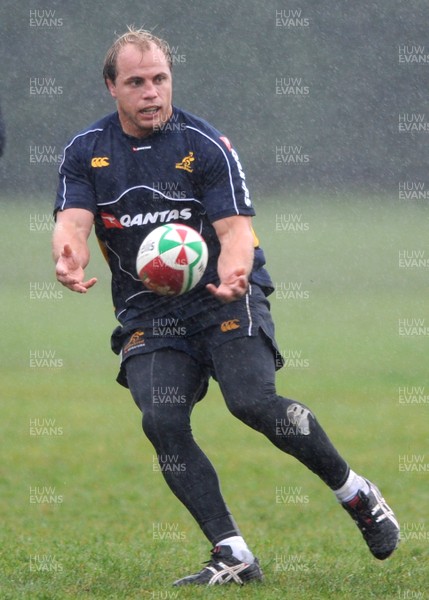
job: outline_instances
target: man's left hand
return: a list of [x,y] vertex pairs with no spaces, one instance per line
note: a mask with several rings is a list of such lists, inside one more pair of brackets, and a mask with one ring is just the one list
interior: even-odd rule
[[220,282],[219,286],[217,287],[213,284],[207,284],[206,287],[210,292],[222,302],[229,303],[239,299],[247,293],[248,285],[248,278],[245,269],[238,269],[234,272],[225,280]]

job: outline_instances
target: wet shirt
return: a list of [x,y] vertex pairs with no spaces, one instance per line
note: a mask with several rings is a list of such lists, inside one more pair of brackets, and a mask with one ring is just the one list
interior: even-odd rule
[[[220,247],[212,222],[235,215],[254,216],[254,212],[239,157],[227,138],[205,121],[175,107],[169,121],[143,139],[133,138],[122,131],[117,112],[105,117],[75,136],[65,148],[59,171],[59,183],[54,212],[75,208],[87,209],[94,214],[95,232],[112,274],[112,295],[116,316],[123,325],[138,319],[158,317],[167,314],[176,314],[182,318],[193,317],[220,303],[205,288],[206,283],[219,283],[216,266]],[[202,235],[208,245],[209,259],[204,276],[194,289],[182,296],[164,297],[147,290],[138,278],[136,270],[136,258],[140,245],[149,232],[163,223],[182,223],[194,228]],[[255,258],[250,281],[259,284],[268,295],[272,290],[272,283],[264,267],[265,258],[255,236]]]

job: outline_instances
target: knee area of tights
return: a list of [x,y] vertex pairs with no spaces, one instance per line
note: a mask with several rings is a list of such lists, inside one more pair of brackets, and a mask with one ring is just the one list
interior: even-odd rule
[[286,410],[286,415],[288,420],[290,424],[294,426],[304,435],[308,435],[310,432],[310,423],[316,419],[310,409],[303,404],[295,401],[288,400],[288,404]]
[[175,418],[172,411],[163,411],[159,412],[153,411],[144,411],[142,419],[142,427],[144,432],[149,439],[153,440],[158,438],[163,439],[169,438],[171,441],[175,438],[183,438],[191,432],[191,428],[189,420],[188,418],[181,420],[177,414]]

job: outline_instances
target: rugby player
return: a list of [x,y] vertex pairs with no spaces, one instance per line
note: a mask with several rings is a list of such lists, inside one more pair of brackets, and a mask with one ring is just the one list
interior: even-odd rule
[[[112,334],[112,349],[122,357],[118,382],[128,387],[143,417],[143,430],[155,448],[162,472],[170,489],[194,517],[212,546],[210,561],[202,570],[174,581],[174,585],[244,583],[263,579],[262,571],[224,501],[215,470],[192,436],[190,419],[193,406],[204,397],[210,376],[217,380],[229,411],[244,423],[265,435],[278,449],[295,457],[330,487],[338,501],[355,520],[372,554],[380,560],[390,556],[399,542],[399,527],[394,515],[375,485],[353,471],[335,448],[310,409],[299,402],[276,394],[275,371],[282,366],[267,297],[273,290],[262,250],[252,228],[253,207],[240,158],[228,139],[207,122],[172,105],[172,56],[167,42],[146,31],[131,28],[115,41],[105,57],[103,76],[117,110],[75,135],[64,149],[54,213],[53,253],[58,281],[74,292],[86,293],[97,281],[84,275],[90,258],[87,241],[93,226],[112,275],[112,297],[119,325]],[[135,271],[135,260],[140,243],[151,229],[168,222],[184,223],[198,230],[207,241],[210,259],[203,278],[193,290],[179,297],[161,297],[144,288]],[[160,403],[155,397],[159,389],[174,389],[180,402]],[[279,435],[277,422],[288,424]]]

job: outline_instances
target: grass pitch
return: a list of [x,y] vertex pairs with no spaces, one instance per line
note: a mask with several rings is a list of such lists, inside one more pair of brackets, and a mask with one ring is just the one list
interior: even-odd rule
[[[189,515],[168,490],[154,462],[154,451],[140,430],[140,416],[127,391],[116,384],[117,357],[109,351],[109,335],[115,324],[110,302],[109,277],[95,242],[88,276],[98,275],[100,283],[85,296],[72,294],[55,283],[50,255],[50,203],[6,198],[2,199],[1,217],[3,326],[2,330],[0,507],[3,517],[0,538],[0,597],[6,599],[105,599],[234,597],[272,599],[426,598],[429,533],[427,510],[429,377],[427,372],[429,309],[426,300],[428,269],[427,204],[356,195],[325,197],[288,196],[257,201],[256,231],[266,252],[276,290],[271,299],[279,346],[289,365],[278,374],[278,392],[309,404],[351,466],[377,483],[396,512],[403,528],[403,541],[393,557],[382,563],[372,558],[350,517],[337,505],[330,491],[302,466],[229,415],[216,385],[211,385],[207,398],[194,409],[194,434],[218,470],[225,497],[253,551],[260,557],[266,582],[240,588],[172,589],[172,580],[197,570],[208,557],[209,545]],[[419,266],[400,266],[400,258],[419,258]]]

